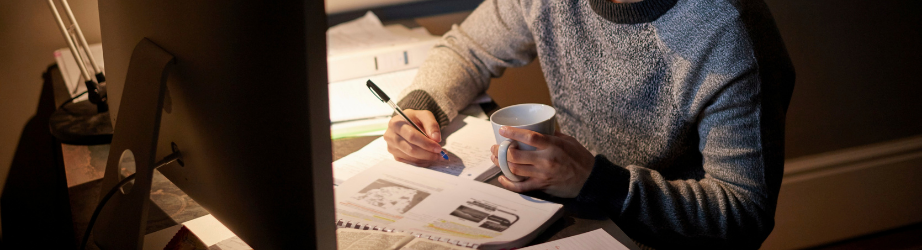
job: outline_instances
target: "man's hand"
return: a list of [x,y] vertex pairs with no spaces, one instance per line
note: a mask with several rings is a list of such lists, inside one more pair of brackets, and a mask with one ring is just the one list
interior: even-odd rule
[[[516,175],[528,177],[524,182],[512,182],[503,175],[498,178],[500,183],[506,188],[512,191],[521,192],[536,190],[541,190],[556,197],[569,198],[576,197],[590,175],[594,161],[594,156],[573,137],[557,132],[553,135],[545,135],[529,130],[505,126],[500,129],[500,135],[510,139],[536,147],[537,151],[524,151],[509,147],[507,154],[508,165],[511,171]],[[493,155],[492,160],[498,167],[497,151],[499,145],[495,145],[491,148]]]
[[420,110],[404,109],[404,114],[423,129],[430,137],[430,139],[418,131],[401,116],[397,115],[393,116],[383,137],[387,143],[389,152],[393,155],[396,160],[422,167],[428,166],[434,161],[442,159],[440,154],[442,147],[437,143],[441,141],[441,135],[438,122],[430,111],[424,110]]

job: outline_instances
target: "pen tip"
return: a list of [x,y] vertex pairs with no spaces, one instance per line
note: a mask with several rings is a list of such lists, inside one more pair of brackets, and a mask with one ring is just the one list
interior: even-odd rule
[[443,151],[444,152],[440,152],[443,159],[444,158],[446,160],[448,160],[449,159],[446,153]]

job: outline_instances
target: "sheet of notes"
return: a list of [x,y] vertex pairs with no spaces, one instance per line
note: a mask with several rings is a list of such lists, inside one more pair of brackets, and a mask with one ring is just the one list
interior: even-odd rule
[[518,249],[521,250],[628,250],[628,248],[602,229],[598,229],[593,231],[565,238],[532,246]]
[[[437,171],[467,179],[483,180],[478,178],[488,177],[499,170],[492,164],[490,147],[495,143],[491,123],[479,118],[460,115],[453,122],[442,129],[444,143],[443,147],[450,160],[436,162],[427,168]],[[334,183],[337,185],[371,167],[383,161],[395,161],[393,156],[387,150],[387,145],[383,138],[378,138],[363,148],[341,159],[334,162]]]

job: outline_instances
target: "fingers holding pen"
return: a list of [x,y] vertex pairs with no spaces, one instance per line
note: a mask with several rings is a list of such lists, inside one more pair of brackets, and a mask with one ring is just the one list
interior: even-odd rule
[[[415,129],[415,127],[405,120],[402,116],[398,115],[393,117],[389,122],[388,127],[383,137],[387,144],[388,151],[394,156],[395,160],[414,165],[423,167],[431,165],[435,161],[442,159],[440,153],[442,149],[440,145],[431,138],[424,135]],[[438,124],[430,111],[405,110],[406,115],[410,120],[415,122],[428,129],[433,129],[438,130]],[[426,114],[432,119],[425,118]],[[425,117],[421,119],[417,117]]]
[[398,135],[404,139],[405,141],[418,147],[437,154],[442,151],[442,147],[438,143],[434,141],[430,138],[416,130],[412,125],[408,124],[400,127]]
[[415,114],[416,122],[417,124],[421,125],[421,129],[425,131],[429,136],[432,141],[437,142],[441,142],[441,137],[440,126],[438,122],[434,116],[431,112],[421,112],[413,110]]
[[[442,149],[438,143],[430,138],[417,131],[415,127],[407,121],[398,115],[393,117],[390,121],[386,133],[386,135],[391,132],[400,138],[393,138],[387,141],[391,143],[401,140],[404,140],[419,147],[434,153],[439,153]],[[410,119],[416,118],[417,113],[432,113],[428,112],[413,112],[413,110],[406,110],[408,117],[414,117]],[[434,125],[424,122],[423,127],[430,127]],[[439,124],[435,123],[436,131]]]

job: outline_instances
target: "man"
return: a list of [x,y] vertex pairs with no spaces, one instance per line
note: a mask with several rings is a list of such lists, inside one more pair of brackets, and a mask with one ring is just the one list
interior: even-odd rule
[[[509,190],[520,192],[538,190],[563,198],[573,198],[573,203],[602,210],[636,241],[654,247],[758,248],[773,228],[773,219],[783,168],[784,119],[794,82],[794,71],[771,15],[762,1],[726,0],[648,0],[630,3],[611,2],[604,0],[487,0],[459,26],[454,26],[434,49],[400,102],[409,117],[423,126],[431,139],[420,134],[398,116],[392,119],[384,137],[395,159],[423,166],[439,159],[440,126],[444,126],[476,96],[487,89],[491,77],[501,76],[505,68],[525,65],[538,56],[553,99],[560,131],[553,135],[542,135],[523,129],[503,128],[501,135],[537,147],[537,151],[508,150],[510,166],[513,173],[530,178],[521,182],[512,182],[501,175],[499,182]],[[496,145],[492,151],[496,162]]]

